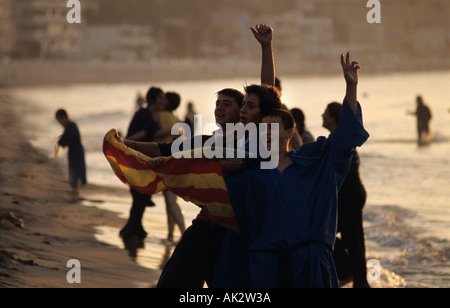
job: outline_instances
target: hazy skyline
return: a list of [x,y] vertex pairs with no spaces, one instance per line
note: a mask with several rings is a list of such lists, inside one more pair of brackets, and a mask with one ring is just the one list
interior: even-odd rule
[[429,70],[449,69],[450,29],[450,2],[445,0],[411,0],[381,1],[381,24],[370,24],[367,19],[368,8],[366,0],[248,0],[244,1],[230,0],[217,1],[197,0],[130,0],[125,2],[117,0],[103,0],[81,1],[81,24],[71,24],[65,22],[67,13],[66,0],[54,0],[52,6],[39,6],[40,1],[0,0],[3,8],[0,12],[0,59],[4,63],[21,61],[60,62],[71,64],[93,63],[119,66],[130,65],[170,66],[187,65],[193,70],[206,67],[214,71],[221,68],[232,69],[239,74],[242,67],[249,66],[256,67],[259,62],[259,47],[253,40],[249,27],[259,23],[266,23],[274,28],[274,47],[277,69],[285,74],[334,72],[335,56],[350,49],[364,64],[367,73],[390,71]]

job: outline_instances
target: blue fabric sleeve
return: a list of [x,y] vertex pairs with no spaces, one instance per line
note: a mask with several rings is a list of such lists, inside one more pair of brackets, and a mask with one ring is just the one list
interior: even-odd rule
[[344,99],[342,109],[338,126],[336,128],[330,136],[330,139],[336,138],[336,146],[338,147],[338,151],[344,150],[353,149],[362,145],[369,137],[368,132],[364,129],[362,116],[362,112],[361,105],[357,102],[357,109],[356,114],[354,113],[346,99]]
[[339,189],[346,177],[356,146],[357,147],[362,146],[369,137],[368,132],[364,129],[362,115],[362,110],[358,101],[357,105],[357,109],[355,114],[346,99],[344,99],[341,113],[339,123],[335,130],[332,133],[329,138],[335,158],[336,182]]

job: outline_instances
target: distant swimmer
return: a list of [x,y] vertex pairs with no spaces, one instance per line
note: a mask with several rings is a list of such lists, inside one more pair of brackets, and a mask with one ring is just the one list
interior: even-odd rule
[[423,98],[419,95],[416,99],[416,103],[417,107],[415,112],[409,112],[408,114],[417,116],[417,126],[418,140],[418,144],[421,145],[429,143],[431,136],[429,127],[429,123],[432,117],[432,115],[429,107],[424,103]]

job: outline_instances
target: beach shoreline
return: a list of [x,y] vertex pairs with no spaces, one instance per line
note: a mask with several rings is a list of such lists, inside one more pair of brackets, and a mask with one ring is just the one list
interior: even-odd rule
[[[115,213],[94,207],[89,207],[70,202],[70,190],[63,171],[57,161],[51,159],[33,147],[25,135],[27,127],[15,111],[15,102],[11,100],[6,91],[0,91],[0,249],[0,288],[120,288],[153,287],[159,276],[159,271],[141,267],[129,258],[126,251],[100,242],[95,237],[95,226],[105,225],[119,228],[126,222]],[[126,188],[121,189],[89,185],[82,190],[83,197],[92,194],[127,194]],[[69,284],[66,278],[68,273],[72,268],[67,267],[67,261],[74,259],[80,260],[81,284]],[[16,222],[11,217],[17,217]]]
[[[260,61],[239,61],[235,60],[222,62],[170,61],[162,61],[157,63],[137,62],[79,62],[49,61],[29,60],[27,61],[16,61],[0,63],[0,88],[40,87],[51,86],[67,86],[79,84],[106,84],[160,82],[179,81],[214,80],[237,78],[244,80],[260,70]],[[434,72],[447,71],[450,67],[450,61],[443,62],[440,58],[431,58],[425,65],[419,61],[415,66],[403,65],[398,64],[398,59],[386,59],[382,61],[365,61],[364,71],[366,76],[402,73],[423,72],[436,71]],[[283,79],[292,76],[334,76],[339,68],[333,57],[332,61],[293,62],[279,61],[276,66],[277,75]]]

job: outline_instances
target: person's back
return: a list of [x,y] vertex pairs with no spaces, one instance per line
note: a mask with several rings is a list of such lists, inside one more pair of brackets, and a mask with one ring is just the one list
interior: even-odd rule
[[[167,92],[165,95],[168,102],[165,110],[159,112],[160,126],[161,130],[172,130],[173,126],[181,122],[173,113],[178,107],[180,105],[181,99],[180,95],[174,92]],[[153,142],[160,143],[170,143],[178,137],[176,136],[169,135],[164,137],[158,138],[153,140]]]
[[429,123],[432,117],[432,115],[429,107],[425,105],[425,104],[421,96],[417,96],[416,100],[417,108],[415,114],[417,118],[417,125],[418,141],[420,145],[423,142],[428,142],[430,137],[430,132]]
[[[135,112],[135,113],[129,125],[129,127],[127,133],[127,138],[145,129],[147,123],[152,116],[151,111],[146,108],[139,108],[139,110]],[[150,140],[141,140],[144,141],[152,141]]]
[[[148,108],[140,108],[134,115],[131,121],[128,129],[127,138],[136,141],[152,141],[159,128],[159,124],[155,120],[152,111],[153,106],[161,104],[165,102],[164,93],[161,89],[152,87],[147,91],[146,99],[148,104]],[[133,189],[129,189],[133,199],[132,206],[130,212],[129,218],[126,224],[119,233],[120,237],[125,241],[137,239],[141,241],[148,236],[142,224],[142,220],[146,207],[150,207],[155,205],[151,199],[151,196],[143,194]]]
[[423,104],[420,104],[417,108],[416,114],[417,114],[418,121],[421,123],[426,124],[431,120],[431,113],[429,107]]
[[[160,127],[162,130],[171,129],[175,124],[180,123],[180,121],[172,112],[168,111],[161,111],[160,113],[159,111],[160,121]],[[153,142],[160,143],[171,143],[175,138],[176,140],[177,136],[172,136],[170,135],[165,137],[154,139]]]
[[191,136],[194,136],[194,132],[195,128],[194,124],[195,114],[194,106],[192,102],[189,102],[187,106],[187,112],[185,118],[185,123],[188,124],[191,130]]
[[305,143],[314,142],[315,140],[313,136],[306,128],[305,122],[305,118],[304,114],[302,110],[297,108],[294,108],[290,110],[290,111],[295,120],[296,126],[297,129],[304,144]]
[[70,159],[71,153],[75,153],[80,150],[84,148],[81,142],[81,136],[78,127],[75,122],[70,122],[70,123],[66,128],[64,133],[62,137],[60,138],[59,143],[61,146],[66,147],[66,145],[69,149],[69,161]]

